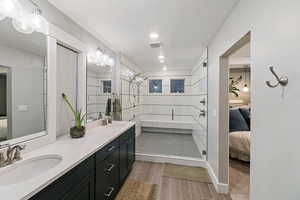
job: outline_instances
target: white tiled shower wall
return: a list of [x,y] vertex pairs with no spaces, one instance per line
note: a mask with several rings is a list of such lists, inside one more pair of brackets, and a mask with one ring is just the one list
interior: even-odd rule
[[[141,119],[145,120],[154,118],[158,120],[172,121],[172,110],[174,110],[174,121],[180,121],[191,122],[193,121],[192,114],[193,109],[191,105],[192,90],[191,86],[192,76],[189,71],[168,71],[166,72],[156,72],[146,73],[148,80],[155,79],[162,79],[162,93],[149,93],[149,81],[144,81],[142,85],[142,97],[143,99],[141,113]],[[170,93],[170,79],[185,79],[185,92],[183,93],[174,94]]]

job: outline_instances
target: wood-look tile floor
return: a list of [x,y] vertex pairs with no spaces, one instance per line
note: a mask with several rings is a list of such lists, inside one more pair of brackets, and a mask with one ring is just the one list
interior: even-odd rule
[[[167,177],[163,177],[164,164],[158,163],[145,162],[137,161],[134,166],[132,171],[128,178],[131,179],[148,183],[153,184],[158,184],[160,188],[159,200],[244,200],[248,200],[248,196],[249,184],[244,188],[241,184],[247,184],[247,180],[249,180],[249,174],[247,170],[246,171],[246,166],[240,166],[238,162],[233,162],[233,167],[234,168],[230,169],[231,183],[232,185],[230,189],[233,195],[231,199],[231,195],[218,194],[214,188],[213,184],[203,183],[172,178]],[[248,177],[246,174],[248,173]]]
[[230,168],[229,173],[230,177],[229,182],[230,188],[229,186],[229,191],[233,200],[249,200],[250,186],[250,164],[237,160],[231,159],[230,162]]

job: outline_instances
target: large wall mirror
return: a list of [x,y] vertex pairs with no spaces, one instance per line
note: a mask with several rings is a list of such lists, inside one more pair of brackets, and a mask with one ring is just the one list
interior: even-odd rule
[[35,32],[31,34],[24,34],[15,30],[10,19],[7,19],[0,21],[0,105],[0,143],[9,140],[27,136],[40,136],[46,134],[47,110],[47,36],[41,33]]
[[112,67],[108,66],[98,66],[94,64],[88,63],[87,64],[87,117],[87,121],[88,123],[92,121],[93,121],[110,114],[112,107],[111,103],[112,89]]

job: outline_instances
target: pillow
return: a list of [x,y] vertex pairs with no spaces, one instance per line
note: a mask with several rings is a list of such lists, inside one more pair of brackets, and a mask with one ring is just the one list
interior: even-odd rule
[[249,127],[242,115],[239,109],[230,109],[230,127],[229,125],[230,132],[241,131],[250,131]]
[[249,107],[245,107],[243,108],[239,108],[240,111],[247,124],[250,130],[251,128],[251,111]]

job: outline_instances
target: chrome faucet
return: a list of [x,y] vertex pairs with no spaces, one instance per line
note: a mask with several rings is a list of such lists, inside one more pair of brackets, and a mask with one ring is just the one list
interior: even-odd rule
[[0,152],[0,168],[3,167],[10,165],[16,161],[18,161],[22,159],[21,155],[21,151],[25,149],[26,146],[24,145],[18,145],[11,147],[11,145],[8,144],[0,146],[0,150],[6,148],[7,148],[6,153],[6,160],[3,153],[4,152]]

